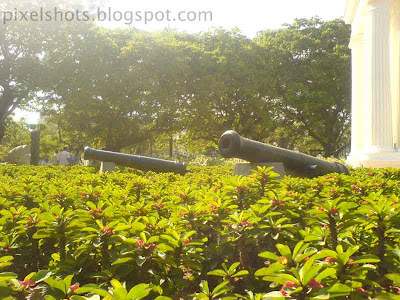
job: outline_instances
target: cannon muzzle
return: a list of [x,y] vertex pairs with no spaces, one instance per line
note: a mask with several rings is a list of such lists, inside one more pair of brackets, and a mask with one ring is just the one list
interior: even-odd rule
[[269,145],[242,137],[235,131],[230,130],[225,132],[221,137],[219,141],[219,153],[225,158],[239,158],[254,163],[260,163],[279,162],[283,163],[285,168],[289,173],[304,177],[316,177],[331,173],[340,173],[349,174],[347,167],[342,164],[335,162],[330,162],[297,152]]
[[108,151],[93,149],[89,147],[85,147],[83,159],[88,160],[94,160],[108,162],[112,162],[118,165],[135,168],[146,171],[165,172],[170,172],[184,175],[188,172],[184,163],[180,163],[172,161],[142,156],[126,154]]

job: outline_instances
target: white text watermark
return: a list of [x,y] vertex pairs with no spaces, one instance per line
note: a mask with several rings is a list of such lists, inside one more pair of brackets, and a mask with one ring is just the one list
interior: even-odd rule
[[168,9],[162,10],[139,10],[135,11],[131,10],[126,11],[116,10],[111,7],[105,8],[98,7],[96,11],[70,10],[61,10],[56,7],[53,9],[48,9],[42,8],[29,11],[24,11],[16,9],[0,11],[0,21],[4,24],[12,22],[70,22],[75,21],[82,22],[97,21],[101,22],[105,21],[112,22],[121,22],[128,26],[136,23],[147,24],[154,22],[213,22],[213,11],[173,11]]

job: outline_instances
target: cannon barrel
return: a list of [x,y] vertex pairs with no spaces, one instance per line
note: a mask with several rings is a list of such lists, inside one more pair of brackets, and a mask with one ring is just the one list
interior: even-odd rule
[[108,151],[93,149],[89,147],[85,147],[83,159],[88,160],[95,160],[107,162],[112,162],[118,165],[135,168],[146,171],[165,172],[170,172],[180,174],[186,174],[187,172],[185,163],[180,163],[172,161],[148,157],[136,155],[132,155]]
[[316,177],[331,173],[340,173],[349,174],[347,167],[342,164],[335,162],[330,162],[316,158],[312,156],[289,150],[284,149],[248,139],[240,136],[237,132],[231,130],[225,132],[221,137],[219,141],[219,153],[225,158],[239,158],[254,163],[258,163],[281,162],[289,173],[295,174],[299,176],[310,177]]

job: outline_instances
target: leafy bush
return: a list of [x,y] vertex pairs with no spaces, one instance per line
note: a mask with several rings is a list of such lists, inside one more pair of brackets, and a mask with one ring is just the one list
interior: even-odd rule
[[350,176],[335,174],[313,179],[305,179],[286,177],[280,181],[275,180],[277,174],[262,168],[250,177],[231,176],[232,167],[193,167],[192,172],[185,175],[132,172],[127,169],[111,174],[96,174],[92,168],[74,167],[21,167],[5,165],[0,167],[0,299],[158,299],[331,299],[397,299],[400,285],[400,204],[397,196],[400,192],[400,171],[393,169],[374,170],[355,169]]

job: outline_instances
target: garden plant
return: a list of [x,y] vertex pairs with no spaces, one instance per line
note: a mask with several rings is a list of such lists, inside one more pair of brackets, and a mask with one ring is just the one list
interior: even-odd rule
[[111,173],[97,174],[93,168],[48,166],[44,167],[1,165],[0,171],[0,299],[93,299],[123,300],[150,299],[164,300],[173,299],[253,299],[400,299],[400,171],[393,169],[353,169],[350,176],[334,174],[313,179],[286,177],[280,181],[270,169],[260,168],[250,177],[232,176],[231,167],[193,167],[192,172],[185,175],[146,173],[128,169]]

